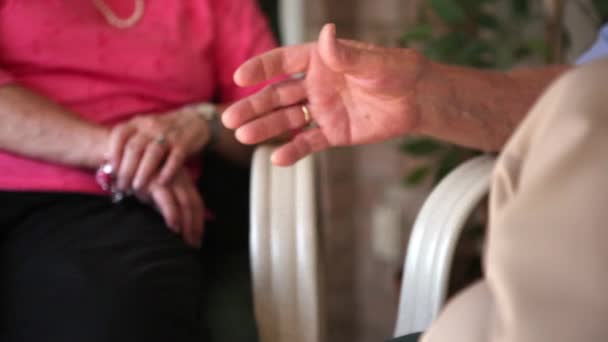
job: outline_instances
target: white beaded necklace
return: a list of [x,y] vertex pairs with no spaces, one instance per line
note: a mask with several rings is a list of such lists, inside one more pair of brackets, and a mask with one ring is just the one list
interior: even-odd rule
[[105,2],[104,0],[92,0],[94,5],[105,18],[108,24],[115,27],[120,29],[124,29],[132,27],[138,23],[141,19],[144,13],[145,9],[145,4],[144,0],[135,0],[135,7],[133,13],[129,17],[125,19],[119,18]]

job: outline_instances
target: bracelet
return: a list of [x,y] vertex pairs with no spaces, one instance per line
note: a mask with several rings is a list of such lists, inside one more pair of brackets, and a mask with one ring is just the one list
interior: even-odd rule
[[116,176],[114,172],[113,166],[108,162],[104,162],[96,171],[95,176],[96,181],[101,188],[105,191],[110,193],[113,203],[117,203],[123,200],[128,194],[125,192],[118,190],[116,183]]
[[199,118],[207,122],[209,129],[209,140],[207,143],[207,147],[212,147],[218,143],[221,133],[221,124],[219,119],[220,115],[216,105],[209,103],[200,103],[187,106],[183,109],[194,112]]

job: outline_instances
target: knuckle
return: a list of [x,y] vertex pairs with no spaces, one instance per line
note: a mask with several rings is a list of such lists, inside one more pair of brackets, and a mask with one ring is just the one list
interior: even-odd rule
[[153,119],[148,119],[146,126],[147,131],[153,134],[162,134],[166,129],[165,125],[163,125],[160,121]]
[[138,151],[144,148],[145,143],[140,139],[137,138],[129,140],[129,141],[126,146],[126,149],[130,151]]
[[114,139],[118,139],[123,137],[127,135],[130,129],[130,125],[126,124],[120,124],[116,126],[115,125],[111,132],[111,137]]
[[156,116],[150,115],[147,115],[143,116],[139,116],[135,119],[134,119],[139,127],[149,133],[158,133],[158,132],[163,130],[165,128],[164,127],[160,121]]
[[259,99],[261,105],[266,105],[279,104],[281,101],[281,97],[280,86],[277,84],[271,84],[266,87],[263,95],[260,96]]

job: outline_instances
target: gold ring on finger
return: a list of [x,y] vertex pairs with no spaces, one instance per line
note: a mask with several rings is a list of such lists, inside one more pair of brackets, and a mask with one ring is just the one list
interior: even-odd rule
[[307,106],[302,104],[301,109],[304,115],[304,120],[306,124],[310,123],[310,122],[312,119],[311,114]]

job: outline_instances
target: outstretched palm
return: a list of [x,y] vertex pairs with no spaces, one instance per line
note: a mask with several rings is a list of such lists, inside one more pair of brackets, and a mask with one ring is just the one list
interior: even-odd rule
[[422,57],[413,51],[379,48],[350,41],[336,40],[334,25],[328,25],[322,30],[318,43],[313,43],[277,49],[248,61],[237,72],[235,78],[240,85],[249,85],[268,80],[278,76],[305,73],[305,79],[291,79],[274,84],[254,95],[236,103],[225,111],[224,122],[229,128],[237,128],[237,138],[244,143],[256,143],[303,127],[307,125],[301,106],[305,102],[317,126],[298,132],[294,137],[275,152],[272,160],[278,165],[289,165],[310,153],[330,147],[376,142],[406,133],[412,128],[417,118],[415,99],[415,86],[421,72]]

